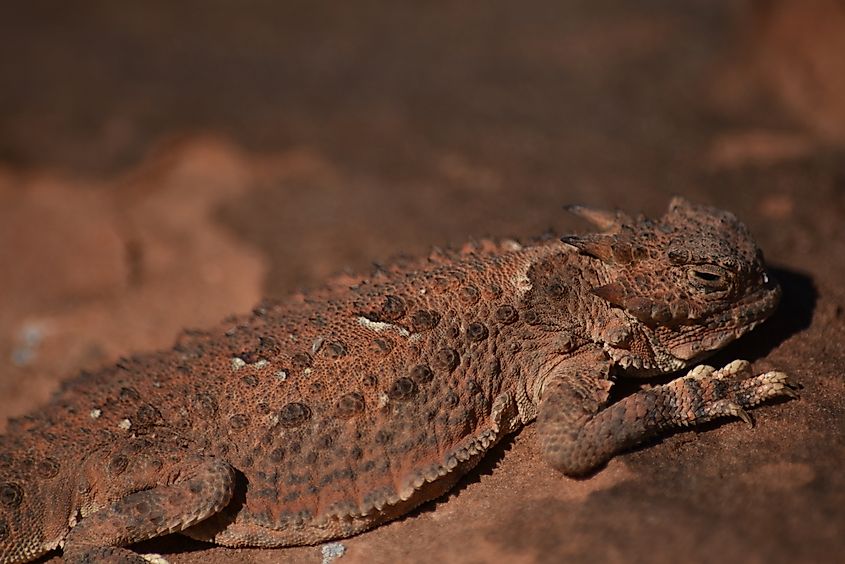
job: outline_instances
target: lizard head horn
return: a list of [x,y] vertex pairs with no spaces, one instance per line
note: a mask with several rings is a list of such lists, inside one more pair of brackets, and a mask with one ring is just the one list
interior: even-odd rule
[[633,259],[630,245],[623,241],[617,236],[624,228],[632,225],[635,221],[622,211],[612,211],[577,205],[564,206],[567,211],[584,219],[600,229],[602,233],[577,236],[565,236],[560,240],[574,247],[582,254],[596,258],[606,263],[630,263]]
[[635,259],[633,250],[629,244],[614,235],[594,234],[581,236],[565,236],[561,238],[561,241],[576,248],[579,253],[596,258],[607,264],[629,264]]
[[634,223],[632,218],[620,210],[613,211],[578,205],[563,206],[565,210],[587,221],[595,226],[603,232],[618,232],[623,225]]

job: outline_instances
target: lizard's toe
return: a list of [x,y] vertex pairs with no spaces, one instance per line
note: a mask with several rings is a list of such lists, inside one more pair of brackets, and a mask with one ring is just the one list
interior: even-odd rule
[[729,399],[723,399],[712,403],[704,410],[707,417],[712,418],[730,416],[737,417],[746,423],[749,427],[753,427],[753,421],[749,413],[739,404]]
[[785,373],[778,371],[771,371],[739,382],[736,394],[737,400],[745,407],[752,407],[764,401],[781,397],[798,398],[797,390],[799,386],[791,381]]
[[750,361],[744,360],[734,360],[718,370],[713,375],[714,379],[721,380],[742,377],[748,377],[752,376]]

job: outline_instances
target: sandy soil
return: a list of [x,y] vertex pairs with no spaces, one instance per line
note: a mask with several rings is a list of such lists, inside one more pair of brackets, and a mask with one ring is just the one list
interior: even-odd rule
[[[756,428],[733,422],[672,436],[620,457],[589,480],[566,480],[541,463],[531,427],[500,447],[451,494],[396,522],[343,542],[342,562],[625,562],[834,562],[845,550],[845,286],[845,70],[841,52],[845,12],[834,0],[636,2],[499,2],[398,8],[394,3],[276,3],[146,2],[135,7],[85,0],[66,8],[29,2],[0,16],[0,328],[0,422],[42,405],[63,378],[133,351],[168,346],[182,328],[209,325],[229,313],[247,311],[262,295],[281,296],[340,271],[366,269],[371,262],[485,235],[525,237],[587,228],[559,208],[574,201],[660,215],[673,193],[730,209],[749,224],[786,290],[776,318],[714,359],[750,358],[759,370],[784,369],[804,386],[800,399],[755,410]],[[143,544],[142,550],[164,553],[172,563],[265,562],[329,562],[338,545],[277,550],[228,550],[171,537]]]

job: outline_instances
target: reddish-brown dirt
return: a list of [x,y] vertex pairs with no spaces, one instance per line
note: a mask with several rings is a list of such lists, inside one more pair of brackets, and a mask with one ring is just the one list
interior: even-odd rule
[[[586,226],[559,209],[565,203],[578,202],[660,214],[673,193],[732,210],[748,223],[786,289],[776,318],[714,359],[750,358],[759,370],[783,369],[804,385],[800,399],[756,410],[754,430],[734,421],[672,436],[617,458],[589,480],[569,480],[540,461],[531,427],[501,447],[450,494],[400,520],[343,542],[342,562],[835,562],[845,551],[845,169],[844,7],[834,0],[701,1],[469,3],[439,6],[384,2],[146,2],[135,5],[85,0],[67,6],[33,2],[3,9],[0,29],[0,419],[28,412],[44,402],[62,378],[132,351],[168,346],[181,328],[211,324],[229,313],[247,311],[263,294],[278,297],[340,271],[366,269],[370,262],[484,235],[528,237],[547,231],[566,232]],[[172,563],[264,562],[323,562],[321,547],[268,550],[224,550],[174,536],[146,543],[139,549],[164,553]]]

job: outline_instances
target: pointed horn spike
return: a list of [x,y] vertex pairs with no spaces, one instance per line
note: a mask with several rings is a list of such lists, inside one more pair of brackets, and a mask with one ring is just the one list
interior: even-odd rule
[[599,297],[614,305],[622,307],[628,298],[628,292],[622,284],[618,282],[613,282],[590,289],[590,292]]
[[565,210],[587,221],[603,231],[608,231],[617,230],[624,224],[631,223],[631,218],[623,212],[619,211],[612,211],[580,205],[569,205],[564,207]]
[[673,196],[669,203],[668,210],[669,213],[673,213],[684,210],[688,210],[692,208],[693,204],[685,198],[681,196]]
[[587,235],[585,236],[565,236],[561,238],[561,241],[575,247],[580,253],[588,255],[607,263],[612,263],[615,259],[613,250],[614,238],[608,235]]

